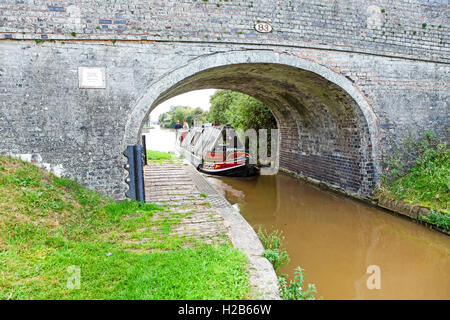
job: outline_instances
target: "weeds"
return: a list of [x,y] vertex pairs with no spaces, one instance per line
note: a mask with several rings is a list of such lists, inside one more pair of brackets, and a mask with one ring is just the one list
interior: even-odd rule
[[281,247],[282,241],[282,235],[280,231],[276,230],[270,233],[264,232],[260,229],[258,232],[258,235],[265,249],[265,250],[262,256],[268,259],[272,264],[278,275],[278,270],[280,266],[286,265],[291,261],[285,249]]
[[450,215],[446,213],[441,213],[437,211],[432,210],[430,214],[426,216],[420,215],[420,219],[437,227],[447,231],[450,231]]
[[265,250],[262,256],[268,259],[272,264],[278,276],[279,282],[279,289],[281,298],[288,300],[315,300],[317,292],[316,288],[314,284],[309,284],[306,290],[303,290],[302,286],[304,281],[303,270],[300,266],[296,268],[294,279],[288,284],[286,279],[287,275],[281,275],[278,271],[279,267],[286,265],[291,261],[286,250],[282,246],[283,237],[281,231],[276,230],[270,233],[265,232],[261,229],[258,230],[258,235],[265,249]]
[[285,300],[315,300],[317,292],[316,288],[314,284],[310,284],[309,283],[305,291],[302,287],[304,280],[303,270],[300,266],[295,271],[295,275],[293,280],[288,284],[285,278],[281,278],[279,281],[280,291],[280,296]]

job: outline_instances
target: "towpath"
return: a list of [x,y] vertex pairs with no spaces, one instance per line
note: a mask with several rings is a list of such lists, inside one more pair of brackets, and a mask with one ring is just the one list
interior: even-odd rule
[[209,244],[220,243],[231,241],[234,247],[244,252],[249,259],[250,283],[254,297],[262,299],[279,299],[277,282],[277,278],[272,266],[269,261],[261,256],[264,249],[256,234],[252,228],[235,208],[217,191],[209,184],[206,180],[192,165],[178,161],[167,163],[152,163],[144,167],[146,201],[166,206],[170,211],[180,213],[183,217],[181,221],[172,231],[178,235],[197,241],[201,241]]

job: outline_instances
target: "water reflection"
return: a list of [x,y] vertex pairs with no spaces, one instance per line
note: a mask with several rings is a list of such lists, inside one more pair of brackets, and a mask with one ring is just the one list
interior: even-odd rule
[[175,133],[176,133],[174,129],[166,129],[162,128],[158,125],[154,125],[154,129],[144,129],[143,133],[146,137],[147,150],[152,150],[164,152],[175,152]]

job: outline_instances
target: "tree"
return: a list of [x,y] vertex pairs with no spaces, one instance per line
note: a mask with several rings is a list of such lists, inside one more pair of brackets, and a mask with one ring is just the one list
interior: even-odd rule
[[209,120],[212,122],[216,121],[218,125],[219,124],[225,124],[229,123],[229,116],[225,113],[230,107],[233,103],[233,102],[237,97],[239,93],[233,91],[227,90],[218,90],[212,95],[210,99],[211,107],[209,113]]
[[176,122],[180,121],[181,124],[185,120],[188,122],[189,126],[192,126],[196,120],[202,121],[204,122],[207,118],[208,113],[203,111],[201,108],[194,108],[183,106],[172,106],[169,111],[160,115],[159,120],[159,124],[163,127],[167,128],[171,128],[175,127]]
[[216,121],[219,124],[230,124],[233,128],[238,129],[246,130],[251,128],[256,130],[263,129],[272,129],[277,128],[277,123],[272,113],[268,107],[261,102],[245,94],[228,90],[219,90],[210,98],[211,106],[208,119],[212,122]]
[[[277,122],[269,108],[261,102],[245,94],[228,90],[219,90],[210,98],[211,106],[209,116],[211,122],[215,121],[219,124],[230,124],[235,130],[242,130],[241,134],[249,129],[254,129],[257,133],[261,129],[268,129],[267,136],[267,143],[268,153],[271,153],[271,129],[277,129]],[[254,154],[259,146],[259,141],[252,146],[248,145],[247,138],[244,142]],[[242,135],[240,138],[245,139]]]

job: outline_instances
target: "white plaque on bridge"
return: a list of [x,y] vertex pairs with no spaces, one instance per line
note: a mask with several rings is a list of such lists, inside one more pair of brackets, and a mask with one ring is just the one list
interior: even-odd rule
[[105,67],[78,67],[79,88],[94,89],[102,89],[106,88]]

